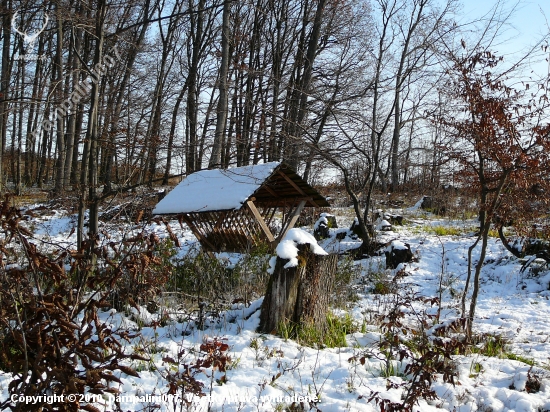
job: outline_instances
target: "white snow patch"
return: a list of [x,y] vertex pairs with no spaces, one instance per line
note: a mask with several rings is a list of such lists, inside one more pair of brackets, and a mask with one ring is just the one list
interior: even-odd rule
[[391,223],[384,219],[377,221],[376,228],[378,230],[383,230],[386,228],[391,228]]
[[274,256],[270,258],[269,262],[269,266],[267,270],[267,271],[269,274],[273,274],[275,269],[276,261],[277,257],[275,256]]
[[301,244],[310,244],[310,249],[312,253],[319,255],[327,255],[328,253],[322,248],[318,244],[315,238],[309,233],[303,230],[295,228],[289,230],[286,236],[279,244],[276,249],[277,256],[283,259],[287,259],[290,261],[283,267],[286,268],[298,266],[298,259],[297,261],[298,251],[297,245]]
[[420,209],[424,200],[424,197],[426,196],[422,196],[415,204],[415,205],[405,210],[410,211],[416,211]]
[[398,240],[393,240],[389,246],[388,245],[387,250],[389,253],[392,249],[395,250],[407,250],[408,248],[406,244]]
[[332,216],[332,215],[325,213],[321,213],[319,219],[315,222],[314,226],[314,230],[317,230],[319,227],[321,223],[324,223],[326,225],[328,225],[328,221],[327,216]]

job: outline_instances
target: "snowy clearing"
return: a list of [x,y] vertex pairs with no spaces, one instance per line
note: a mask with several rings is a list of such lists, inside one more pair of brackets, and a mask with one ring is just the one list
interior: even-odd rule
[[[398,246],[409,244],[417,260],[392,271],[386,270],[383,256],[352,262],[359,271],[354,288],[356,299],[345,308],[332,308],[335,315],[348,313],[356,324],[358,331],[346,336],[347,346],[336,348],[318,348],[304,347],[289,339],[256,333],[259,321],[261,297],[250,304],[238,303],[206,322],[204,330],[200,330],[192,320],[179,318],[175,309],[150,313],[145,306],[121,312],[111,308],[101,312],[101,320],[117,328],[127,328],[141,333],[124,349],[128,352],[137,351],[150,360],[134,360],[127,363],[139,373],[139,378],[124,374],[116,375],[122,383],[112,385],[120,391],[120,395],[82,395],[101,411],[119,410],[263,411],[301,410],[342,411],[379,411],[373,396],[400,403],[407,378],[404,374],[406,363],[396,358],[389,363],[378,346],[384,336],[377,317],[391,310],[396,294],[430,298],[441,297],[441,303],[433,305],[416,300],[400,309],[411,324],[423,313],[433,319],[437,314],[440,325],[448,325],[460,316],[460,293],[464,286],[467,269],[467,250],[474,240],[471,235],[475,222],[426,219],[413,208],[405,212],[409,223],[379,234],[379,240]],[[487,338],[479,343],[479,348],[496,337],[502,338],[505,344],[498,356],[487,356],[482,352],[452,356],[452,364],[458,375],[454,383],[447,383],[440,376],[430,385],[438,399],[422,400],[414,406],[413,411],[448,411],[537,412],[550,411],[550,275],[546,267],[534,265],[521,274],[523,262],[511,256],[495,238],[490,238],[474,326],[475,334]],[[71,245],[76,237],[71,231],[74,218],[59,212],[24,222],[36,235],[52,244]],[[170,383],[186,371],[203,385],[201,398],[183,390],[170,394]],[[185,226],[182,230],[174,223],[172,227],[182,245],[176,256],[182,257],[194,248],[196,240]],[[185,368],[205,358],[206,351],[217,349],[219,357],[225,357],[223,367]],[[332,237],[318,244],[326,250],[345,250],[357,245],[357,240],[347,236],[339,241]],[[280,244],[280,256],[294,258],[296,251],[287,249],[307,236],[295,230],[286,244]],[[429,228],[435,225],[455,226],[464,229],[461,236],[436,236]],[[7,399],[11,375],[0,370],[0,402]],[[133,232],[104,224],[114,241]],[[377,282],[390,282],[396,289],[387,294],[373,293]],[[167,234],[162,225],[151,223],[145,230],[166,238]],[[220,256],[232,265],[240,257]],[[433,321],[426,336],[435,331],[437,322]],[[25,398],[13,398],[14,403],[33,401]],[[392,372],[389,377],[385,372],[390,365]],[[341,226],[339,214],[336,208],[334,212]],[[343,229],[330,229],[333,235]]]

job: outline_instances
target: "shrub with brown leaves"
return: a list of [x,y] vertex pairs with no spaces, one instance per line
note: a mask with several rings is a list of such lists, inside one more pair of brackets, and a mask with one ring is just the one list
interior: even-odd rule
[[24,396],[58,395],[59,401],[47,402],[45,397],[38,398],[35,404],[15,403],[8,399],[0,404],[1,410],[24,411],[52,410],[59,411],[98,410],[91,404],[83,402],[84,396],[76,396],[74,402],[68,402],[67,395],[117,393],[120,373],[138,376],[134,369],[119,363],[124,359],[137,357],[125,354],[121,340],[129,341],[133,336],[122,330],[116,331],[99,319],[98,309],[107,305],[108,289],[102,286],[116,283],[117,273],[92,270],[89,256],[83,250],[72,253],[64,251],[54,256],[43,254],[33,242],[31,233],[18,224],[23,217],[19,210],[10,206],[7,198],[0,206],[0,369],[14,374],[8,388],[10,395]]

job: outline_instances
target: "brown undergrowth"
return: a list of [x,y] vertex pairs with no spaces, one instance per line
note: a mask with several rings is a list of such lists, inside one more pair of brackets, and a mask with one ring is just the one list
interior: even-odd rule
[[[99,270],[91,262],[89,251],[97,257],[104,257],[101,250],[87,248],[79,251],[63,250],[48,254],[42,253],[32,239],[32,233],[20,225],[22,215],[7,199],[0,204],[0,369],[13,374],[8,390],[10,395],[24,396],[57,395],[57,398],[35,397],[35,404],[11,402],[10,397],[0,404],[0,409],[35,411],[42,410],[75,411],[79,410],[98,411],[91,403],[86,403],[83,396],[76,396],[70,403],[68,395],[117,393],[120,373],[139,377],[136,371],[122,363],[126,358],[137,359],[139,355],[125,353],[123,342],[131,340],[134,336],[124,330],[113,330],[110,325],[100,321],[98,310],[109,305],[111,291],[123,277],[143,266],[137,265],[137,257],[118,256],[118,264],[114,264],[114,257],[110,257],[112,270]],[[140,253],[142,263],[147,261],[147,254]]]

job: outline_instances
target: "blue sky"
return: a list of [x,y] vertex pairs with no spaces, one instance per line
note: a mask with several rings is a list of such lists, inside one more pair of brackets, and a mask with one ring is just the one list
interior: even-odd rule
[[[545,35],[548,35],[550,22],[550,0],[507,0],[502,2],[506,11],[515,7],[512,16],[508,21],[506,29],[499,39],[493,50],[502,55],[508,56],[507,59],[513,59],[513,55],[518,55],[524,53]],[[474,19],[483,17],[497,4],[497,0],[462,0],[463,8],[461,13],[464,22]],[[543,75],[548,73],[548,63],[541,61],[543,56],[537,56],[538,63],[533,66],[536,72]]]

